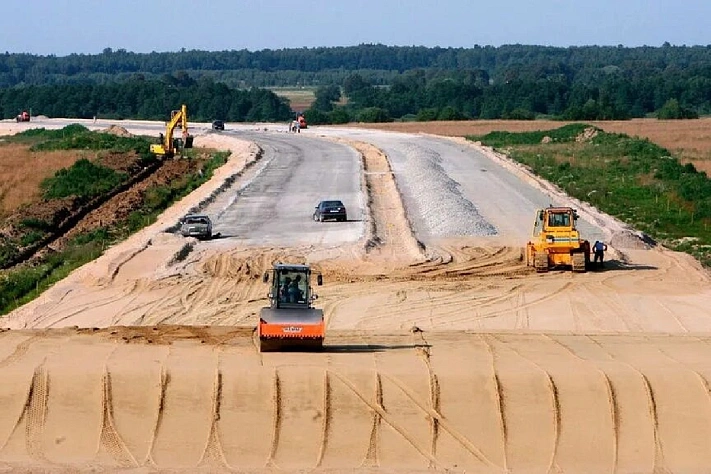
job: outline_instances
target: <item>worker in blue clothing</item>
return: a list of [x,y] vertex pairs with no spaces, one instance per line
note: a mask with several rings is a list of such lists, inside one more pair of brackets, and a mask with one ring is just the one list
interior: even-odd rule
[[595,244],[593,245],[594,259],[594,263],[599,263],[600,268],[604,267],[604,253],[607,249],[607,245],[603,242],[599,241],[595,241]]

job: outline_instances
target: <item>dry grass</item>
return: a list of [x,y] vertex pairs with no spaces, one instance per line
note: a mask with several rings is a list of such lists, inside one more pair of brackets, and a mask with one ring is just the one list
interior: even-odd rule
[[39,199],[41,194],[39,185],[44,179],[53,175],[59,169],[71,166],[80,156],[80,152],[75,151],[61,151],[36,153],[28,151],[28,145],[14,144],[5,144],[0,147],[0,216],[4,216],[15,210],[22,205]]
[[299,111],[303,111],[309,108],[315,99],[314,93],[315,89],[311,88],[303,88],[295,89],[283,88],[285,89],[277,88],[271,88],[272,92],[281,97],[287,98],[290,102],[291,109],[296,112]]
[[[672,152],[684,162],[692,162],[699,170],[706,171],[711,177],[711,117],[695,120],[684,120],[662,121],[654,119],[638,119],[627,121],[587,122],[609,132],[622,133],[632,136],[644,137]],[[448,136],[482,135],[494,131],[509,131],[514,132],[555,129],[569,122],[549,121],[522,121],[482,120],[478,121],[429,122],[403,122],[383,124],[356,124],[360,127],[413,133],[422,132]]]

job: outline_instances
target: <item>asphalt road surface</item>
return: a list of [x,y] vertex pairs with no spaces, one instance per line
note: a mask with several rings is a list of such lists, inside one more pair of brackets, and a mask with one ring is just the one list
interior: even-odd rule
[[[352,148],[325,140],[309,137],[304,134],[293,134],[259,131],[234,131],[229,133],[241,139],[256,142],[264,151],[263,156],[256,165],[204,211],[215,219],[214,231],[228,238],[237,238],[250,245],[333,245],[357,241],[364,232],[363,217],[365,201],[361,186],[361,158]],[[314,210],[319,201],[326,199],[338,199],[344,203],[348,212],[348,222],[331,221],[317,222],[312,219]]]

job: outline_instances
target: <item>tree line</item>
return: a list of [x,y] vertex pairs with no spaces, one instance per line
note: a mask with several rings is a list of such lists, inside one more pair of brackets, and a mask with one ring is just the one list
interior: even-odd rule
[[564,80],[540,80],[512,79],[503,83],[490,83],[482,71],[462,71],[429,75],[422,70],[408,72],[394,79],[389,87],[380,87],[359,74],[350,75],[340,86],[320,86],[315,93],[316,99],[305,115],[310,123],[385,122],[397,119],[426,121],[435,120],[501,119],[530,120],[541,117],[564,120],[622,120],[639,117],[655,116],[661,119],[697,118],[701,114],[711,113],[711,77],[677,75],[673,77],[644,77],[628,79],[618,76],[609,76],[593,83],[577,83]]
[[371,44],[343,47],[301,48],[253,51],[244,50],[218,51],[183,50],[176,52],[136,53],[108,48],[99,54],[73,54],[61,57],[6,53],[0,56],[0,86],[82,83],[103,83],[131,80],[136,74],[152,80],[177,71],[186,71],[195,79],[204,76],[234,87],[294,86],[298,85],[315,86],[341,82],[349,72],[357,72],[382,85],[390,83],[393,77],[414,69],[442,71],[474,70],[484,72],[495,84],[511,81],[561,80],[570,83],[590,83],[611,75],[635,80],[658,75],[708,76],[711,71],[711,46],[672,46],[667,43],[660,47],[647,46],[630,48],[619,46],[548,47],[531,45],[475,46],[468,48],[452,48]]
[[46,85],[0,89],[0,112],[3,118],[12,118],[23,110],[31,110],[33,115],[45,115],[49,117],[84,118],[98,117],[116,119],[168,120],[170,110],[179,108],[180,104],[188,104],[190,121],[211,121],[217,119],[236,122],[275,121],[289,120],[294,115],[287,101],[266,89],[252,88],[248,90],[236,89],[207,80],[195,81],[188,77],[178,75],[167,81],[153,81],[135,80],[123,83],[107,84],[88,84]]
[[0,111],[5,119],[31,107],[34,113],[51,116],[159,119],[179,103],[189,103],[194,120],[263,121],[292,119],[288,103],[264,88],[279,85],[317,84],[315,102],[305,115],[312,124],[357,121],[499,119],[531,119],[539,117],[568,120],[604,120],[654,116],[661,118],[692,118],[711,113],[711,46],[673,46],[666,44],[661,47],[580,47],[560,48],[518,45],[462,48],[391,47],[380,45],[363,45],[351,47],[219,52],[189,51],[143,54],[109,50],[97,55],[72,55],[64,57],[7,54],[0,56],[0,92]]

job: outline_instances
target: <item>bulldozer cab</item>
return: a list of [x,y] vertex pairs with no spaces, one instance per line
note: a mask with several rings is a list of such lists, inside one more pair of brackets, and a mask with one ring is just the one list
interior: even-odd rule
[[[264,274],[264,281],[267,282],[270,278],[270,272],[272,282],[269,297],[272,308],[282,309],[283,308],[311,308],[312,301],[317,298],[310,285],[311,275],[312,272],[309,266],[305,265],[285,264],[276,264],[272,270]],[[319,273],[317,276],[317,285],[322,285],[322,277]]]
[[571,216],[569,212],[551,212],[548,216],[548,227],[571,227]]
[[562,207],[558,208],[550,207],[538,211],[537,218],[534,227],[533,235],[536,236],[545,231],[571,231],[576,230],[576,224],[578,217],[577,213],[573,208]]

